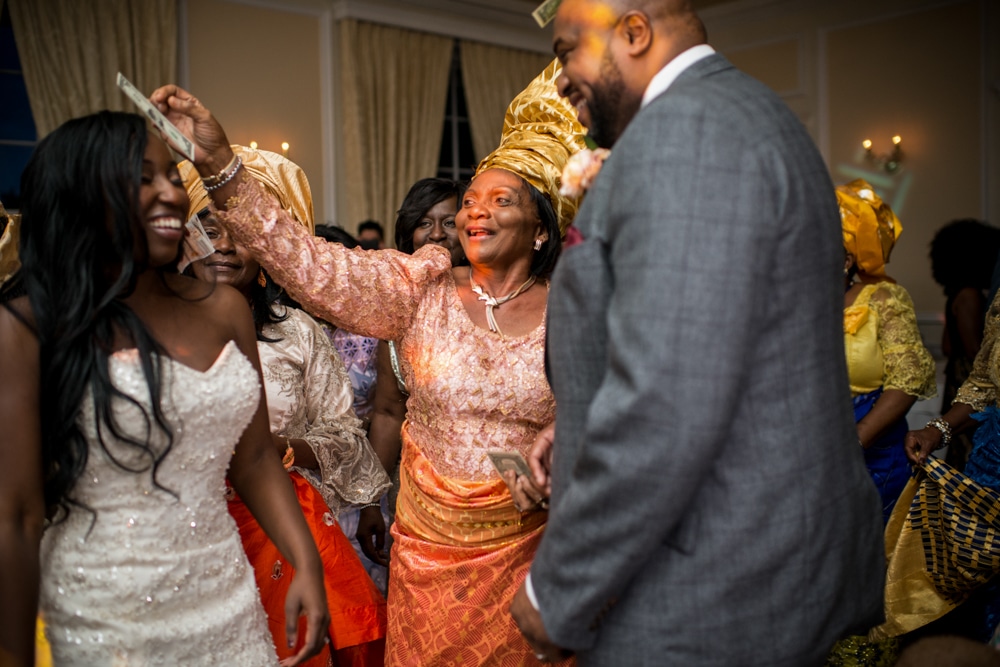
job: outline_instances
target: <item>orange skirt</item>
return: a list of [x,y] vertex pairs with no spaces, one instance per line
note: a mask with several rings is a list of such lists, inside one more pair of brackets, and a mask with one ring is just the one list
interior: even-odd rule
[[404,441],[395,523],[392,528],[394,541],[390,563],[388,607],[389,611],[386,664],[394,666],[438,665],[503,666],[540,665],[509,614],[509,603],[524,580],[543,531],[546,513],[536,512],[523,515],[517,511],[502,479],[472,483],[443,477],[413,445]]
[[[298,472],[290,472],[290,478],[323,562],[326,594],[331,618],[329,633],[335,656],[331,662],[330,647],[304,664],[310,667],[325,667],[330,663],[340,666],[379,666],[383,664],[386,627],[386,603],[364,569],[352,547],[319,493]],[[259,525],[243,502],[234,493],[228,504],[230,513],[236,521],[245,551],[252,566],[279,658],[289,657],[295,653],[285,642],[285,623],[284,602],[294,571]],[[300,643],[304,628],[300,626]]]

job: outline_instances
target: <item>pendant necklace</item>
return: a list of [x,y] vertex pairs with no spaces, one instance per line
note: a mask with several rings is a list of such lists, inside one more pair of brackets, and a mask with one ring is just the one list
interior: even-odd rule
[[507,302],[521,294],[532,286],[536,282],[536,277],[532,275],[527,280],[511,293],[499,298],[493,297],[487,293],[473,280],[471,268],[469,277],[471,290],[478,295],[479,300],[485,302],[487,323],[490,331],[498,334],[503,338],[503,334],[496,322],[493,311],[497,307]]

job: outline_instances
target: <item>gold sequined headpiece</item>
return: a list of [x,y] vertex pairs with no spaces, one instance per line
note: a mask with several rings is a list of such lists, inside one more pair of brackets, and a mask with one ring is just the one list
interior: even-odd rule
[[557,216],[560,229],[563,234],[572,221],[579,204],[578,198],[565,197],[559,193],[562,172],[570,156],[586,147],[586,131],[577,118],[576,110],[557,92],[556,81],[562,68],[556,59],[513,100],[506,113],[499,147],[481,161],[476,170],[477,175],[488,169],[500,168],[518,175],[549,197]]
[[854,256],[859,271],[872,276],[882,276],[894,245],[902,230],[900,221],[889,207],[874,191],[873,187],[861,178],[836,188],[836,194],[840,208],[844,246],[846,250]]
[[21,268],[18,254],[20,215],[8,214],[0,202],[0,218],[6,218],[7,223],[0,240],[0,286],[14,275]]
[[[268,151],[233,144],[231,147],[235,154],[241,157],[247,174],[264,185],[271,194],[277,198],[282,208],[286,210],[297,220],[308,228],[310,233],[314,233],[314,218],[311,191],[306,175],[300,167],[281,155]],[[178,166],[190,199],[189,217],[207,207],[210,200],[199,175],[192,164],[184,160]]]

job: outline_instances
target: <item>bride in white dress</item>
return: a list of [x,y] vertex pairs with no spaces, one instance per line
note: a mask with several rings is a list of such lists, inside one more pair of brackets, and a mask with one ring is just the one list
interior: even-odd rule
[[295,619],[305,618],[300,651],[285,664],[297,664],[320,650],[329,621],[319,557],[269,433],[253,324],[245,301],[237,291],[180,276],[174,271],[189,203],[170,151],[138,115],[103,112],[65,123],[39,144],[23,177],[21,272],[0,291],[0,573],[0,665],[32,665],[35,616],[42,612],[55,665],[237,665],[253,667],[278,664],[253,577],[223,494],[226,476],[297,573],[286,598],[289,638],[299,637]]

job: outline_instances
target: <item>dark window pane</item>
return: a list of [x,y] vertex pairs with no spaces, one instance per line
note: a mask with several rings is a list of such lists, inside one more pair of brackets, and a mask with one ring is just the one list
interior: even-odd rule
[[0,200],[7,209],[18,209],[20,205],[20,181],[21,173],[26,165],[33,151],[33,147],[4,145],[0,144]]
[[26,141],[35,141],[37,137],[34,123],[31,112],[23,77],[18,74],[0,73],[0,100],[4,101],[0,108],[0,139]]
[[471,132],[468,121],[464,120],[458,122],[457,127],[458,128],[459,168],[465,168],[474,167],[477,162],[472,143]]
[[439,167],[452,167],[452,138],[451,125],[450,123],[446,123],[443,131],[441,149],[439,155]]

